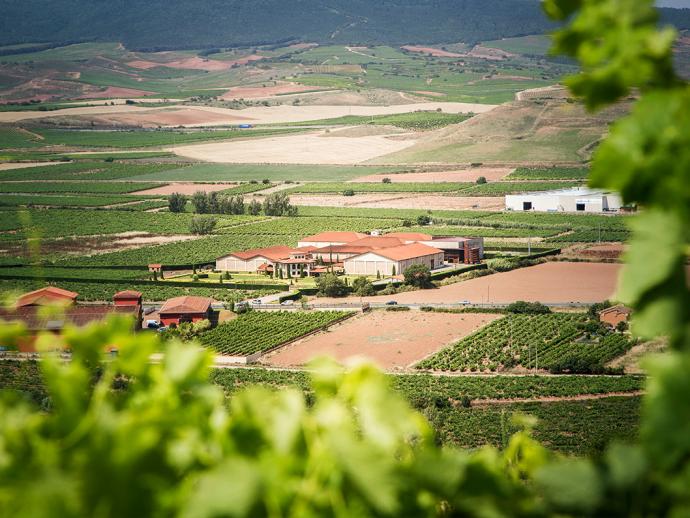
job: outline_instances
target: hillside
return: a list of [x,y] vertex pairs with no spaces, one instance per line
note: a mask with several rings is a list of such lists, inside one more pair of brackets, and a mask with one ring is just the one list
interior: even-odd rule
[[[402,44],[409,43],[474,42],[543,32],[552,26],[542,13],[538,0],[390,0],[382,3],[369,0],[295,0],[288,2],[277,0],[200,0],[196,2],[154,0],[146,2],[130,0],[109,1],[97,0],[65,0],[58,2],[47,0],[1,0],[0,5],[3,15],[0,21],[0,44],[97,40],[102,41],[119,41],[134,49],[193,48],[281,42],[290,40],[313,41],[324,43]],[[681,27],[690,27],[690,10],[665,9],[663,17]]]

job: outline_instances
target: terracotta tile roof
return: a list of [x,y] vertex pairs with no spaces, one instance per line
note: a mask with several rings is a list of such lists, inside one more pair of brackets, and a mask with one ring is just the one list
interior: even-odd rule
[[368,236],[367,234],[356,232],[345,232],[333,231],[331,232],[324,232],[305,237],[299,240],[301,242],[339,242],[348,243]]
[[143,296],[141,292],[136,291],[132,290],[126,290],[116,293],[112,298],[116,300],[119,299],[125,299],[129,300],[134,299],[139,299]]
[[379,236],[368,236],[366,237],[347,244],[354,246],[361,246],[368,247],[372,249],[376,249],[393,247],[397,247],[405,244],[403,240],[397,237]]
[[298,252],[308,253],[311,252],[318,250],[319,248],[315,246],[305,246],[294,249],[293,253]]
[[140,310],[140,306],[123,306],[95,305],[93,306],[76,306],[66,309],[63,314],[55,317],[45,317],[37,306],[26,306],[11,310],[0,309],[0,320],[9,321],[23,321],[31,331],[48,330],[60,330],[67,324],[81,327],[90,323],[104,320],[109,315],[115,313],[136,316]]
[[163,305],[158,314],[181,313],[204,313],[208,311],[213,301],[212,299],[207,297],[184,296],[168,299]]
[[246,261],[256,257],[265,257],[270,260],[274,261],[288,256],[294,249],[290,247],[282,245],[275,246],[259,249],[253,249],[245,251],[232,253],[220,258],[233,256]]
[[33,305],[43,305],[59,303],[75,303],[78,293],[51,286],[43,288],[27,293],[23,295],[17,300],[16,307],[21,307]]
[[601,310],[598,315],[604,315],[612,313],[617,313],[626,315],[630,315],[632,313],[632,309],[624,305],[620,304]]
[[395,261],[399,261],[443,253],[442,250],[422,244],[414,243],[396,247],[386,248],[370,251],[374,254]]
[[343,245],[335,245],[324,247],[317,249],[317,253],[323,256],[330,254],[336,254],[340,253],[349,254],[359,254],[367,252],[372,250],[372,247],[366,246],[356,246],[349,244]]
[[407,241],[428,241],[433,239],[433,236],[428,234],[421,233],[391,232],[393,233],[388,233],[383,237],[395,237]]

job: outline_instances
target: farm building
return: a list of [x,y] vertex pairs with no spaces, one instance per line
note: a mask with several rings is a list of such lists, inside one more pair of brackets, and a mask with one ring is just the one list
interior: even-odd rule
[[418,242],[399,246],[373,250],[344,260],[345,273],[349,275],[365,275],[372,276],[378,273],[386,276],[403,273],[408,267],[417,264],[424,264],[432,270],[444,266],[444,251]]
[[[40,332],[49,332],[58,337],[66,326],[74,326],[81,327],[93,323],[102,321],[112,314],[128,315],[132,317],[133,331],[141,328],[143,315],[141,301],[141,294],[137,292],[122,292],[113,296],[113,305],[77,305],[77,293],[53,287],[47,287],[25,294],[19,298],[14,307],[8,309],[0,308],[0,320],[5,322],[18,321],[25,324],[29,332],[29,337],[18,344],[19,352],[36,352],[35,341]],[[46,315],[43,310],[47,306],[60,306],[63,310],[55,315]],[[56,339],[55,349],[62,348],[61,342]]]
[[510,195],[506,195],[505,199],[506,205],[506,210],[513,211],[560,212],[580,212],[595,213],[619,211],[622,205],[621,197],[617,194],[600,190],[578,187],[558,190]]
[[422,241],[422,244],[440,249],[444,252],[444,262],[451,263],[478,264],[484,257],[484,238],[467,238],[451,236],[449,237],[434,237],[429,240]]
[[318,234],[307,236],[298,242],[298,248],[313,246],[311,247],[321,248],[329,246],[348,244],[360,239],[369,237],[367,234],[356,232],[323,232]]
[[385,234],[385,237],[401,239],[405,244],[416,242],[423,242],[432,240],[434,236],[427,234],[423,233],[405,232],[393,232]]
[[213,320],[213,312],[211,307],[212,299],[205,297],[185,296],[168,299],[164,304],[159,313],[161,324],[166,326],[175,325],[182,323],[197,322],[203,320]]
[[272,264],[281,259],[288,258],[293,251],[291,247],[280,245],[271,247],[249,250],[242,252],[235,252],[219,258],[216,261],[216,270],[222,271],[245,272],[255,272],[264,270],[268,264]]
[[620,322],[628,322],[628,321],[633,310],[623,305],[616,305],[603,310],[598,313],[599,319],[602,323],[606,324],[614,329]]

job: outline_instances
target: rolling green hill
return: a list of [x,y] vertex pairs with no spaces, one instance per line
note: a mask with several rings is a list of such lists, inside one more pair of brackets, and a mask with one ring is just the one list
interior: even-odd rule
[[[134,0],[62,0],[58,2],[47,0],[0,0],[0,45],[7,44],[84,40],[119,41],[131,48],[196,48],[245,44],[275,43],[293,40],[325,42],[402,44],[406,43],[475,42],[544,32],[552,26],[542,13],[539,0],[389,0],[384,2],[369,0],[200,0],[193,2],[178,0],[151,0],[146,2]],[[664,10],[663,16],[681,27],[690,27],[690,10]]]

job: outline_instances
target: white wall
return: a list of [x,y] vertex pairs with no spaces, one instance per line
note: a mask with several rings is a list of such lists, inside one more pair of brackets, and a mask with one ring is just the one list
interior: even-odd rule
[[374,276],[379,272],[383,275],[388,276],[393,275],[393,266],[396,274],[402,274],[410,266],[417,264],[423,264],[427,266],[431,269],[435,269],[444,266],[444,255],[442,251],[439,252],[426,256],[399,261],[394,261],[378,255],[372,252],[349,259],[344,262],[345,273],[349,275],[363,275]]
[[300,248],[310,246],[321,248],[331,246],[343,245],[347,243],[340,241],[324,241],[320,242],[310,241],[299,241],[297,247]]
[[227,257],[216,260],[216,270],[220,271],[241,272],[256,272],[261,265],[272,262],[268,258],[260,256],[245,261],[245,260],[232,256]]

